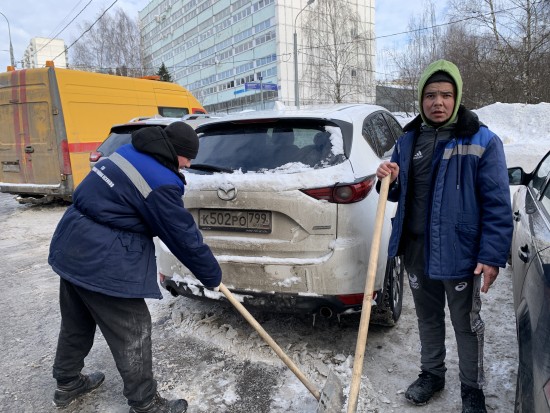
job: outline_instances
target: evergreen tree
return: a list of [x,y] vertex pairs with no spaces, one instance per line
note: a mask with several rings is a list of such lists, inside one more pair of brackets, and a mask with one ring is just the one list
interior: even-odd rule
[[162,63],[159,69],[156,74],[160,77],[160,81],[172,82],[172,80],[171,76],[166,67],[164,63]]

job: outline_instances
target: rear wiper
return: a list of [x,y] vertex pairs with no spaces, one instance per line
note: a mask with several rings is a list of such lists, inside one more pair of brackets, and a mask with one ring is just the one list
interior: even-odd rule
[[223,172],[230,173],[234,172],[233,169],[221,167],[213,165],[205,164],[191,164],[191,166],[187,169],[193,169],[210,172]]

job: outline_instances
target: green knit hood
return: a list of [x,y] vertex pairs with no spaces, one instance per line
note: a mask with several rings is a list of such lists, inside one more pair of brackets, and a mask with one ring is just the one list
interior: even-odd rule
[[462,96],[462,89],[463,85],[461,76],[458,67],[451,62],[441,59],[432,63],[425,69],[420,78],[418,86],[418,95],[420,111],[421,116],[424,122],[425,123],[430,124],[424,113],[422,103],[423,91],[427,81],[434,73],[441,71],[446,73],[453,78],[456,88],[456,94],[454,110],[449,120],[444,124],[439,127],[444,127],[456,121],[458,109],[459,108]]

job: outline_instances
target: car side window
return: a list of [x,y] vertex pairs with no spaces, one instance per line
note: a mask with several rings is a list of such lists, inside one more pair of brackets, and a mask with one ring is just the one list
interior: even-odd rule
[[159,114],[164,117],[173,117],[180,118],[184,116],[185,115],[189,114],[189,110],[187,108],[175,107],[158,107]]
[[385,119],[393,133],[396,142],[398,138],[403,135],[403,130],[401,126],[397,120],[392,116],[386,113],[383,114],[384,118]]
[[540,163],[537,169],[533,172],[533,176],[531,180],[528,185],[529,189],[530,187],[536,199],[537,198],[545,183],[550,172],[550,151],[546,156],[544,160]]
[[362,131],[363,136],[379,158],[389,157],[394,146],[396,138],[390,127],[386,121],[383,112],[376,112],[365,119]]

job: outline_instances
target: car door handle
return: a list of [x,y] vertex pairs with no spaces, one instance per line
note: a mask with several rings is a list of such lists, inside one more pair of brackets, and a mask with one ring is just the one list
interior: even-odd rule
[[518,256],[520,259],[522,261],[526,263],[528,262],[530,253],[529,252],[529,247],[526,243],[526,245],[522,246],[518,249]]
[[515,211],[513,214],[513,220],[517,222],[520,221],[520,215],[519,211]]

